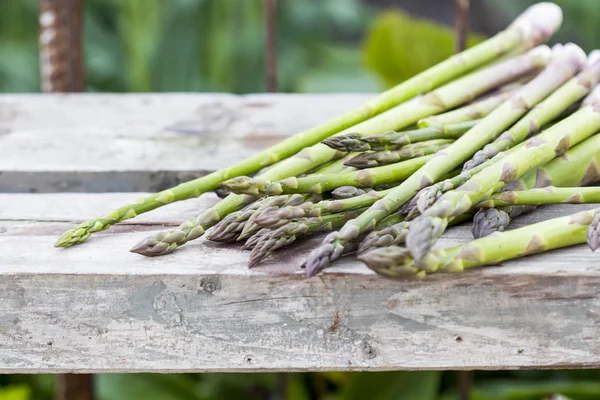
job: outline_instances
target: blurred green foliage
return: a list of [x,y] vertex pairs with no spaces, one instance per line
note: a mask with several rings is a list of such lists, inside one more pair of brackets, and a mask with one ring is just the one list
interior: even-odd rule
[[[413,17],[398,10],[390,10],[379,15],[371,27],[365,46],[365,56],[367,65],[377,73],[384,81],[388,87],[397,84],[438,63],[452,55],[456,49],[455,33],[452,28],[440,25],[433,22]],[[483,40],[483,35],[471,34],[467,45],[471,46]]]

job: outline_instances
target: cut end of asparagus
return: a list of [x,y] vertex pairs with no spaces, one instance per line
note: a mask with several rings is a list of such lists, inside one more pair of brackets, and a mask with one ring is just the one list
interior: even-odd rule
[[474,238],[480,238],[488,236],[495,232],[503,232],[509,224],[511,219],[508,213],[503,210],[495,208],[481,208],[475,215],[473,219],[472,233]]
[[587,241],[588,245],[593,252],[600,248],[600,210],[596,210],[593,217],[592,221],[588,227],[587,232]]
[[542,2],[531,6],[522,13],[513,23],[509,25],[508,29],[515,29],[520,31],[524,41],[527,41],[532,46],[545,42],[551,36],[561,27],[563,15],[561,9],[557,4],[549,2]]
[[422,216],[412,221],[406,241],[407,247],[416,261],[423,259],[431,250],[438,238],[442,235],[446,228],[448,221],[446,218],[442,218],[427,216]]

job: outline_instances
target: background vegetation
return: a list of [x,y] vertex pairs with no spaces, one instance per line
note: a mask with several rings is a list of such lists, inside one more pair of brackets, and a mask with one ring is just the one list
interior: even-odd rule
[[[102,92],[220,91],[243,93],[264,92],[264,13],[262,0],[85,0],[85,47],[88,90]],[[280,90],[288,92],[373,92],[401,81],[450,55],[454,49],[453,30],[446,26],[408,14],[401,7],[406,7],[441,21],[451,22],[451,0],[278,0],[278,69]],[[234,374],[132,375],[103,375],[98,377],[98,392],[100,400],[266,399],[287,398],[293,400],[315,399],[350,400],[368,398],[376,400],[414,400],[457,399],[456,372],[386,372],[379,373]],[[37,40],[37,0],[1,0],[0,5],[0,92],[39,92],[39,66]],[[475,400],[536,400],[560,392],[573,399],[600,399],[600,371],[507,371],[503,372],[476,372],[471,396]],[[555,41],[575,41],[588,51],[600,46],[600,8],[597,0],[558,0],[565,13],[565,23]],[[471,37],[471,44],[502,27],[534,0],[473,0],[473,24],[482,32]],[[54,380],[50,375],[0,375],[0,400],[51,400]]]

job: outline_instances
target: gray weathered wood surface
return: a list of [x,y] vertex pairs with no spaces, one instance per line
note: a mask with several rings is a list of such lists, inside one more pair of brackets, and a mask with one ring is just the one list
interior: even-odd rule
[[[51,247],[58,234],[78,222],[139,197],[143,193],[0,193],[0,372],[21,373],[47,372],[226,371],[285,370],[570,368],[600,366],[600,297],[597,289],[600,282],[599,258],[583,245],[455,275],[434,275],[422,281],[394,282],[376,276],[350,257],[316,278],[306,280],[297,267],[318,238],[283,251],[255,270],[246,270],[247,252],[198,239],[166,257],[147,259],[128,252],[129,248],[148,234],[192,217],[217,199],[213,194],[161,208],[96,235],[83,245],[64,250]],[[177,156],[170,148],[163,168],[160,148],[174,133],[164,128],[191,118],[211,96],[87,96],[58,97],[24,96],[0,97],[0,164],[0,173],[33,174],[37,171],[72,174],[85,169],[85,158],[72,155],[76,151],[90,151],[89,163],[98,174],[151,170],[155,172],[202,170],[201,162]],[[274,105],[255,109],[267,121],[279,121],[266,131],[275,138],[293,132],[284,128],[287,120],[294,131],[326,117],[323,107],[339,113],[338,105],[360,101],[361,97],[265,96]],[[136,153],[124,144],[113,148],[114,162],[91,141],[76,140],[76,134],[102,136],[119,129],[122,135],[150,137],[147,154]],[[515,226],[594,207],[591,205],[546,207],[517,221]],[[451,229],[441,242],[442,246],[466,241],[470,237],[468,225]],[[292,99],[304,110],[306,117],[278,115]],[[50,138],[68,133],[75,144]],[[198,151],[218,163],[218,152]],[[135,160],[126,167],[124,154],[131,151]],[[21,192],[6,180],[7,192]],[[31,146],[23,139],[9,136],[31,136]],[[253,137],[259,130],[247,129],[247,137]],[[7,111],[6,104],[15,104],[14,112]],[[230,161],[245,155],[231,153]],[[240,102],[248,99],[224,96]]]

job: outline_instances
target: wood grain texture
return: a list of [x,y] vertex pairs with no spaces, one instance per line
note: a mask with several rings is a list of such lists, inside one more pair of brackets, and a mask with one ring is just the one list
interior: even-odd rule
[[165,178],[159,174],[171,171],[175,173],[189,172],[197,176],[231,165],[295,133],[324,121],[350,108],[363,103],[371,95],[275,95],[269,94],[240,96],[221,94],[113,95],[70,94],[66,95],[0,95],[0,191],[42,192],[63,191],[80,191],[83,186],[89,188],[104,178],[103,185],[113,191],[138,190],[155,190],[154,187],[143,188],[138,181],[143,178],[155,182]]
[[[600,321],[600,268],[597,256],[582,245],[454,275],[438,274],[421,281],[394,282],[376,276],[349,256],[320,276],[306,280],[297,267],[308,250],[316,245],[318,238],[299,243],[295,248],[282,251],[252,272],[244,267],[249,255],[233,245],[219,245],[202,240],[191,242],[172,255],[148,260],[126,250],[149,233],[192,216],[216,199],[210,196],[174,204],[97,235],[84,244],[70,249],[53,249],[52,244],[58,234],[74,223],[134,198],[142,194],[60,194],[44,195],[2,194],[0,204],[0,372],[25,373],[43,372],[226,371],[266,371],[435,369],[578,368],[600,366],[600,341],[597,334]],[[515,226],[595,207],[591,205],[563,205],[543,208],[516,221]],[[470,236],[468,225],[452,228],[441,242],[446,245],[467,241]]]

